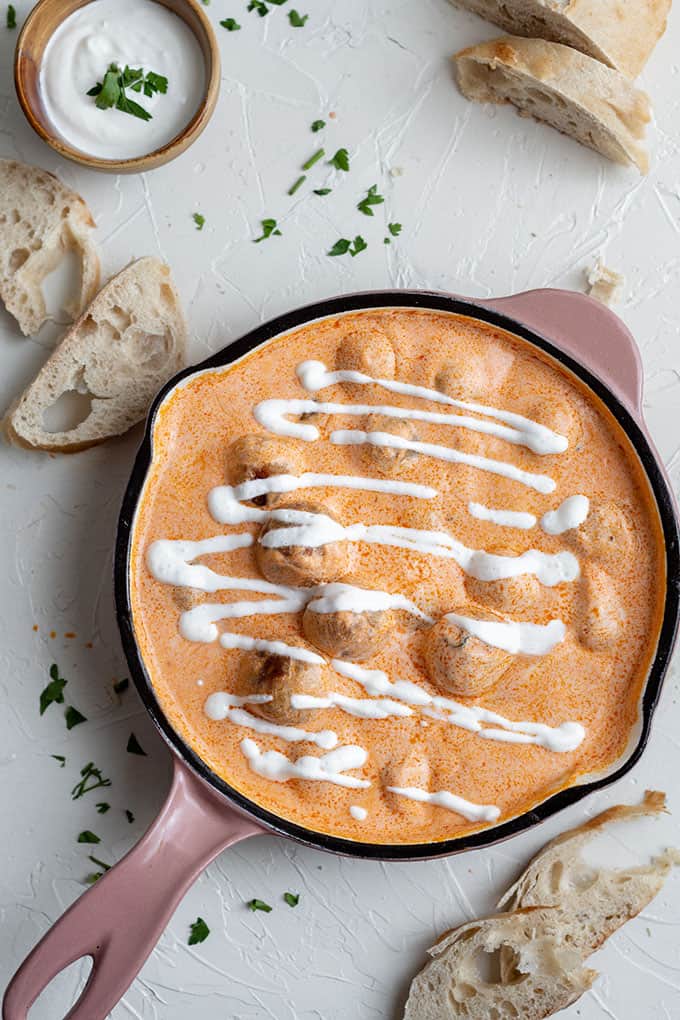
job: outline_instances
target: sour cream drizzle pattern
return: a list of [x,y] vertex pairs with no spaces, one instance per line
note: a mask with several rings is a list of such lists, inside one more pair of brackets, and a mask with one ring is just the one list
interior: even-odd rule
[[[242,504],[261,495],[330,486],[424,499],[439,495],[431,487],[400,481],[307,472],[299,476],[279,475],[211,490],[208,501],[211,514],[218,522],[231,525],[275,520],[286,526],[266,532],[261,541],[266,547],[317,546],[339,541],[375,543],[455,559],[467,574],[484,581],[532,573],[546,586],[574,580],[579,574],[578,562],[571,553],[546,554],[532,548],[519,556],[499,556],[468,548],[448,533],[387,525],[339,524],[327,515],[291,509],[262,509]],[[158,540],[147,549],[147,564],[153,576],[164,583],[207,591],[239,590],[275,595],[275,599],[199,605],[181,614],[180,633],[190,641],[219,641],[224,648],[267,652],[311,663],[324,663],[323,658],[308,649],[232,633],[219,634],[216,624],[221,620],[262,614],[295,613],[306,607],[318,613],[398,608],[432,622],[415,604],[402,595],[335,584],[306,589],[277,585],[258,579],[222,575],[193,560],[203,555],[226,553],[253,545],[254,537],[248,532],[196,541]],[[271,432],[312,442],[320,438],[317,426],[290,421],[288,417],[311,413],[363,416],[371,414],[468,429],[524,446],[541,456],[565,451],[568,440],[539,423],[509,411],[454,399],[433,389],[345,370],[330,373],[322,362],[306,361],[296,370],[303,387],[312,393],[341,382],[379,386],[391,392],[448,405],[492,419],[488,421],[459,414],[444,414],[394,406],[326,403],[315,400],[263,400],[253,410],[256,420]],[[579,723],[569,722],[553,728],[544,724],[509,720],[480,706],[469,706],[429,693],[407,680],[390,681],[385,673],[335,659],[332,668],[364,686],[371,699],[356,699],[333,691],[323,697],[293,693],[290,704],[297,710],[336,707],[361,718],[380,719],[410,715],[414,704],[426,715],[475,732],[480,738],[534,744],[559,753],[575,749],[586,735]],[[320,757],[305,756],[293,761],[275,750],[261,752],[255,741],[247,737],[239,745],[253,772],[280,783],[294,778],[321,780],[353,788],[365,788],[371,783],[344,774],[365,764],[368,752],[355,745],[337,748],[337,735],[329,730],[310,732],[296,727],[275,725],[244,710],[241,705],[265,700],[268,696],[238,697],[220,691],[206,700],[205,714],[290,742],[309,741],[329,751]],[[524,471],[509,463],[464,453],[453,448],[411,440],[386,432],[343,429],[332,432],[329,440],[337,445],[372,445],[412,451],[507,477],[545,494],[555,490],[555,481],[548,476]],[[565,625],[557,619],[542,627],[530,623],[482,621],[449,613],[453,622],[485,642],[515,654],[544,655],[565,637]],[[415,787],[388,787],[394,794],[444,807],[474,821],[495,821],[501,812],[494,806],[473,804],[447,791],[428,792]],[[588,512],[588,498],[575,495],[541,519],[541,528],[551,535],[582,524]],[[469,503],[471,515],[499,524],[527,529],[536,525],[536,517],[516,511],[500,511]]]

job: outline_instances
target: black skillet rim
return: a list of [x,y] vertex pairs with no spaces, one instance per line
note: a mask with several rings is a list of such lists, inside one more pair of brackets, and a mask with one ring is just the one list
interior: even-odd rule
[[[386,290],[339,296],[313,303],[279,316],[260,325],[198,365],[184,369],[164,386],[152,405],[123,500],[116,539],[114,570],[116,615],[130,672],[140,697],[163,738],[191,770],[245,814],[262,823],[267,829],[321,850],[364,859],[402,861],[432,859],[495,844],[527,830],[577,802],[584,797],[619,780],[636,765],[649,740],[651,724],[673,648],[680,617],[680,539],[673,500],[659,462],[639,424],[606,384],[549,340],[510,317],[470,300],[434,292]],[[599,397],[625,431],[640,458],[657,504],[666,546],[667,588],[664,614],[657,647],[641,699],[640,731],[636,744],[625,761],[614,772],[554,794],[534,808],[495,827],[448,840],[421,844],[384,844],[364,843],[312,831],[267,811],[216,776],[171,726],[156,698],[137,645],[131,619],[128,561],[134,515],[151,461],[153,427],[157,410],[169,392],[186,378],[204,370],[226,366],[275,336],[319,319],[354,311],[386,307],[405,307],[438,310],[475,318],[522,338],[542,350],[568,368]]]

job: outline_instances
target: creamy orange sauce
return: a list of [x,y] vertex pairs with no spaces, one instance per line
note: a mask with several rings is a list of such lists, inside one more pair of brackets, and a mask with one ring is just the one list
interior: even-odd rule
[[[135,631],[155,692],[173,727],[217,775],[257,803],[308,828],[361,841],[404,844],[447,839],[481,827],[451,810],[395,796],[386,786],[418,786],[431,792],[448,791],[475,804],[498,806],[501,821],[519,814],[586,774],[606,770],[624,752],[638,717],[639,697],[657,641],[665,589],[663,545],[658,517],[643,470],[626,436],[600,401],[566,370],[522,340],[476,320],[439,312],[387,309],[324,319],[272,340],[234,365],[193,376],[169,395],[158,413],[153,435],[154,455],[134,525],[131,566],[131,593]],[[179,614],[191,603],[151,575],[144,556],[156,539],[198,540],[240,530],[260,535],[260,524],[218,525],[209,512],[206,499],[213,488],[231,482],[228,447],[241,435],[267,435],[252,415],[255,404],[269,398],[306,398],[295,371],[306,358],[320,359],[329,369],[358,368],[374,376],[389,371],[372,352],[376,340],[394,350],[393,378],[527,416],[569,438],[566,452],[541,456],[500,438],[418,421],[416,439],[503,461],[554,478],[556,491],[545,495],[509,479],[419,454],[406,457],[392,475],[371,446],[337,446],[327,440],[333,429],[366,428],[364,419],[340,415],[316,416],[320,440],[284,439],[305,471],[395,479],[434,487],[439,495],[429,500],[328,487],[279,496],[277,506],[303,499],[325,507],[340,523],[386,524],[449,532],[469,547],[516,556],[533,547],[552,554],[569,549],[579,561],[580,578],[548,588],[533,577],[487,582],[467,576],[454,560],[380,545],[353,543],[350,584],[406,595],[435,621],[449,611],[544,624],[558,618],[567,626],[565,639],[544,656],[511,655],[498,683],[465,703],[482,705],[512,720],[582,724],[586,736],[575,750],[559,754],[539,746],[497,742],[414,710],[407,718],[359,719],[334,707],[312,712],[303,729],[336,731],[339,745],[357,744],[369,753],[365,766],[349,773],[370,782],[368,789],[346,789],[318,780],[271,781],[253,772],[239,746],[245,736],[292,759],[325,753],[310,742],[292,744],[205,716],[206,697],[219,690],[244,695],[239,669],[246,652],[186,640],[178,630]],[[426,657],[427,623],[398,611],[377,652],[362,665],[417,684],[428,692],[465,700],[433,684]],[[589,497],[591,514],[583,525],[558,535],[501,526],[473,517],[468,502],[541,516],[575,493]],[[318,650],[304,637],[299,613],[224,620],[218,629]],[[318,400],[454,412],[454,408],[346,382],[314,394]],[[259,578],[255,546],[200,559],[221,574]],[[324,665],[325,689],[356,698],[368,696],[362,687]],[[194,600],[225,603],[267,595],[220,590],[213,594],[193,593]],[[358,336],[365,351],[357,364],[342,363],[342,341],[351,334]],[[368,811],[363,822],[349,813],[352,804]]]

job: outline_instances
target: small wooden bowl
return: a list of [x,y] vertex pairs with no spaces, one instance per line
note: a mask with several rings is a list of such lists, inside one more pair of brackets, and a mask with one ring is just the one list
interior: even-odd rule
[[197,39],[205,62],[206,80],[205,92],[196,113],[183,130],[164,146],[142,156],[118,160],[97,158],[75,148],[58,135],[43,108],[39,86],[40,68],[45,49],[52,35],[67,17],[93,0],[39,0],[24,23],[17,42],[14,63],[15,86],[19,102],[25,116],[33,130],[58,153],[64,157],[88,168],[110,173],[123,174],[147,171],[167,163],[186,150],[204,130],[215,108],[219,92],[221,76],[219,49],[211,24],[201,7],[195,0],[155,0],[184,20]]

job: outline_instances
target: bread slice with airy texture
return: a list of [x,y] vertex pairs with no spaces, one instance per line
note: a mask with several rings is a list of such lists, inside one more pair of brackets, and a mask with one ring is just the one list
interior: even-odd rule
[[665,795],[657,791],[647,791],[642,802],[633,806],[619,805],[606,810],[583,825],[563,833],[547,844],[531,862],[520,878],[504,895],[497,906],[502,909],[513,910],[536,906],[559,906],[563,917],[562,930],[569,943],[585,957],[595,950],[617,929],[640,912],[659,892],[671,868],[680,863],[680,852],[668,849],[648,865],[619,869],[594,868],[582,858],[580,852],[584,845],[612,823],[665,812]]
[[628,0],[452,0],[456,5],[470,10],[514,35],[539,38],[568,45],[618,70],[630,78],[637,77],[666,28],[667,18],[672,0],[637,0],[633,3]]
[[[489,1020],[492,1016],[496,1020],[542,1020],[572,1003],[591,987],[597,972],[583,968],[580,956],[564,939],[560,927],[560,911],[550,908],[530,908],[467,923],[444,935],[428,952],[432,958],[411,983],[403,1020]],[[515,965],[514,980],[504,984],[489,970],[500,949],[509,953]]]
[[41,287],[42,281],[57,266],[68,251],[75,251],[80,258],[81,274],[78,296],[65,310],[75,318],[93,297],[99,285],[99,259],[90,233],[96,225],[84,200],[61,183],[58,178],[46,171],[11,160],[0,160],[0,297],[26,336],[38,332],[47,317],[45,302]]
[[647,153],[640,143],[651,114],[648,96],[633,86],[621,73],[567,46],[538,39],[530,39],[512,36],[498,39],[465,49],[454,56],[457,82],[461,91],[467,98],[481,102],[512,103],[524,114],[545,122],[618,163],[633,164],[645,174],[649,166]]
[[[147,257],[134,262],[107,283],[81,317],[70,329],[38,374],[6,416],[6,429],[9,439],[16,444],[52,451],[75,452],[125,432],[144,417],[156,392],[184,363],[187,329],[179,297],[167,266],[155,258]],[[64,394],[80,394],[91,399],[88,415],[72,428],[64,431],[49,431],[45,416]]]
[[624,282],[623,276],[605,265],[599,258],[594,265],[586,272],[587,294],[607,306],[616,303]]

